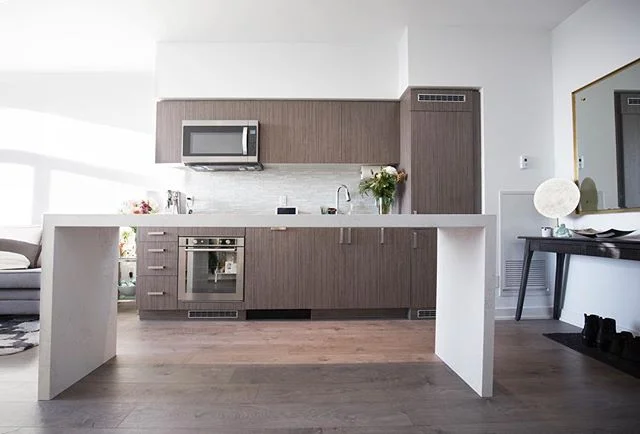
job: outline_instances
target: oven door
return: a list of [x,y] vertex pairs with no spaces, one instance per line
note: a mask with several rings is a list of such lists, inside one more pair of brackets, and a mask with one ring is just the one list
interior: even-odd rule
[[243,287],[243,275],[244,247],[180,247],[179,256],[178,299],[182,301],[200,302],[205,301],[243,301],[244,294]]
[[182,162],[186,164],[209,163],[253,163],[258,162],[258,121],[182,121]]

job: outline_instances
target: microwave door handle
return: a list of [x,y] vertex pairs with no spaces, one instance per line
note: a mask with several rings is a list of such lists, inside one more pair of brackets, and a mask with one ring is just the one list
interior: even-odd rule
[[243,127],[242,140],[242,156],[246,156],[248,152],[248,127],[244,126],[246,127]]

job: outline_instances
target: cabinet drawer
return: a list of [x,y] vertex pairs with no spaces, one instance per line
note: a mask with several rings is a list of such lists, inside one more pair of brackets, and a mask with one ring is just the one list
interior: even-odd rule
[[136,299],[138,310],[177,310],[177,276],[138,276],[136,284]]
[[177,241],[178,237],[178,228],[174,227],[138,227],[136,238],[136,242],[145,242],[149,241],[153,242],[162,241]]
[[146,275],[150,276],[159,275],[177,275],[178,249],[177,242],[139,242],[137,245],[137,271],[138,275],[142,276]]
[[224,237],[245,237],[245,228],[223,227],[179,227],[178,230],[178,236],[201,236]]

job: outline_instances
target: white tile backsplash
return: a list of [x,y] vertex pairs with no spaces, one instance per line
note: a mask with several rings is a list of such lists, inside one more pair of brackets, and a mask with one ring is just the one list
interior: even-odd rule
[[186,172],[184,189],[187,194],[194,197],[194,212],[224,214],[228,213],[249,214],[273,214],[278,205],[280,196],[287,196],[287,205],[298,207],[299,213],[319,214],[321,206],[334,206],[337,188],[342,184],[347,185],[351,193],[352,200],[350,204],[345,202],[343,191],[340,198],[341,210],[346,213],[369,214],[376,213],[374,200],[369,197],[361,197],[358,191],[361,173],[360,165],[267,165],[262,172],[222,172],[206,173],[191,171]]

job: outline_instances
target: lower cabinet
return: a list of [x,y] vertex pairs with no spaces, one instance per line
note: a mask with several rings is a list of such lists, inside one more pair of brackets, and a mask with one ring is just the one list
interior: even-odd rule
[[411,308],[416,309],[435,309],[436,305],[436,284],[437,262],[437,229],[413,229],[411,235],[412,239],[411,244]]
[[408,308],[410,304],[410,278],[411,252],[409,248],[411,230],[394,228],[285,228],[248,228],[246,236],[245,291],[245,305],[247,309],[360,309],[383,308]]
[[136,303],[139,310],[177,310],[177,276],[138,276],[136,284]]

